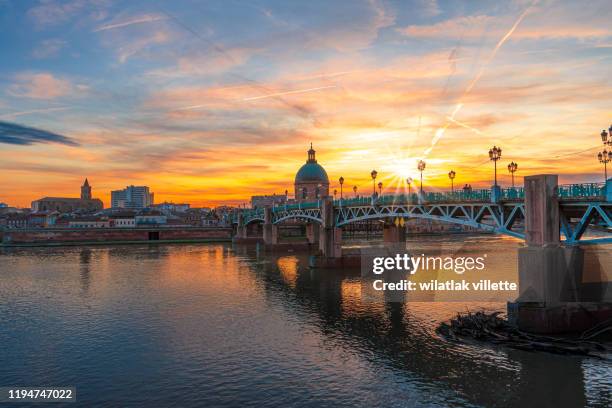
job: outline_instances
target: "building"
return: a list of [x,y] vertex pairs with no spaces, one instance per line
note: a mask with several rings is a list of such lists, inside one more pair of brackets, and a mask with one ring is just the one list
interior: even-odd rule
[[92,198],[91,192],[91,188],[86,177],[86,179],[81,189],[81,194],[80,198],[52,197],[46,197],[33,201],[31,205],[32,211],[36,212],[53,211],[57,211],[61,213],[66,213],[73,212],[77,210],[92,211],[98,211],[103,209],[103,204],[101,200]]
[[81,217],[76,219],[69,221],[68,226],[70,228],[106,228],[110,227],[110,221],[106,220],[96,217]]
[[0,208],[7,208],[8,206],[6,203],[0,202]]
[[131,185],[122,190],[116,190],[111,192],[111,208],[117,208],[140,209],[147,208],[153,205],[154,201],[154,194],[150,192],[148,186],[137,186]]
[[190,206],[190,204],[184,203],[179,203],[179,204],[164,202],[165,203],[155,204],[154,204],[149,207],[156,209],[165,213],[182,212],[189,210]]
[[135,214],[131,213],[115,213],[109,217],[110,226],[118,228],[132,228],[136,226]]
[[287,201],[287,195],[278,195],[274,194],[272,195],[267,195],[251,196],[251,207],[254,208],[272,207],[278,205],[284,205]]
[[295,199],[297,202],[312,201],[327,197],[329,196],[329,178],[324,168],[316,161],[315,152],[312,145],[308,151],[308,158],[306,162],[298,171],[295,177],[294,188],[295,186]]
[[135,216],[135,222],[136,226],[153,226],[165,224],[167,223],[167,216],[163,215],[158,212],[150,212],[150,213],[138,215]]

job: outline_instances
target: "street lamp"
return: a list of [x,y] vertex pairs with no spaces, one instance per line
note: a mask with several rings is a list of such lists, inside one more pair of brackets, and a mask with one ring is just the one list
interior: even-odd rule
[[453,170],[451,170],[448,174],[448,176],[451,181],[451,193],[454,193],[454,179],[456,175],[456,172]]
[[375,182],[377,175],[378,174],[376,170],[372,170],[371,175],[371,177],[373,181],[373,195],[377,194],[376,193],[376,182]]
[[420,193],[422,197],[423,191],[423,172],[426,166],[426,164],[423,160],[419,160],[418,165],[417,167],[420,172]]
[[607,182],[608,178],[607,173],[607,163],[612,162],[612,151],[608,151],[604,149],[603,151],[598,153],[598,159],[600,163],[604,164],[604,169],[605,181],[603,182]]
[[342,176],[339,178],[340,188],[340,198],[342,201],[343,197],[343,188],[344,178]]
[[356,198],[357,196],[357,192],[358,188],[355,184],[355,186],[353,186],[353,191]]
[[512,178],[512,187],[514,190],[515,184],[514,177],[514,173],[516,172],[518,168],[518,164],[515,162],[510,162],[512,163],[508,164],[508,170],[511,174]]
[[336,199],[337,191],[335,188],[333,192],[334,197],[334,201]]
[[494,161],[494,186],[497,186],[497,166],[496,164],[499,159],[501,159],[501,156],[502,152],[501,148],[494,146],[493,148],[489,150],[489,156],[490,160]]
[[384,183],[380,182],[378,183],[379,195],[380,197],[382,194],[382,190],[383,184]]
[[[612,146],[612,125],[611,125],[607,133],[605,129],[603,129],[600,135],[603,143],[605,147],[605,145]],[[609,136],[609,140],[608,138]]]
[[411,185],[413,181],[412,177],[408,177],[406,180],[408,187],[409,193],[408,195],[410,199],[411,193]]

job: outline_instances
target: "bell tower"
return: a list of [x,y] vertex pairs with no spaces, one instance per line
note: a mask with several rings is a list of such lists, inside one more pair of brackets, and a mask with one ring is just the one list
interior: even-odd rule
[[92,198],[91,191],[91,187],[88,182],[88,179],[86,178],[84,183],[81,187],[81,199],[86,200],[91,200]]

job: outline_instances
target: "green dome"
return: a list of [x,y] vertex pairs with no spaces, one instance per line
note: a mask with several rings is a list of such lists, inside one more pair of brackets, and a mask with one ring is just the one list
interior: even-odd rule
[[328,176],[325,170],[322,166],[315,162],[306,162],[298,171],[295,177],[295,182],[296,184],[308,182],[319,182],[322,184],[329,184]]

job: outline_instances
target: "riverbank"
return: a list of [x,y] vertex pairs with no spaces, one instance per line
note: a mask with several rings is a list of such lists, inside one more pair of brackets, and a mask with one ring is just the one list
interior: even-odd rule
[[70,229],[60,228],[14,229],[8,229],[0,230],[0,247],[66,246],[116,244],[133,244],[152,243],[156,244],[179,243],[231,242],[232,228],[220,227],[183,227],[179,228],[163,227],[151,227],[149,228],[74,228]]

